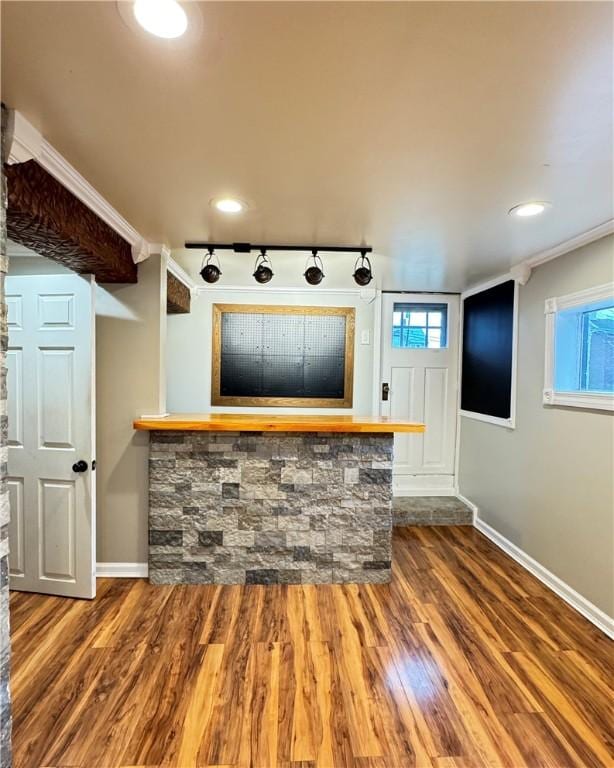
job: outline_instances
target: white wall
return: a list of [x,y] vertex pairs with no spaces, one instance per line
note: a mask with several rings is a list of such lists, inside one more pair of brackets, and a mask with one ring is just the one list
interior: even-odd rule
[[[375,300],[361,300],[360,292],[351,290],[330,292],[309,290],[275,292],[255,285],[246,290],[211,289],[193,296],[190,315],[168,315],[167,339],[167,407],[170,412],[258,412],[268,409],[211,406],[212,307],[214,303],[270,304],[355,307],[356,313],[354,384],[354,405],[353,409],[269,408],[277,413],[338,413],[367,415],[371,413],[373,367],[373,332]],[[369,331],[369,344],[361,344],[362,331]]]
[[[266,287],[256,284],[252,276],[256,254],[236,254],[232,252],[219,252],[222,275],[218,284],[206,288],[199,274],[203,256],[201,252],[180,249],[173,252],[173,257],[202,289],[192,300],[191,315],[173,315],[168,317],[167,374],[168,410],[172,412],[208,412],[212,411],[210,387],[211,365],[212,303],[278,304],[316,306],[356,307],[354,391],[354,407],[350,409],[274,408],[275,413],[338,413],[368,415],[372,413],[372,397],[375,303],[372,296],[367,300],[360,299],[360,290],[352,278],[357,254],[322,254],[325,277],[320,286],[308,286],[303,278],[308,254],[294,252],[278,252],[272,254],[274,278]],[[263,412],[263,408],[235,408],[214,406],[215,412]],[[373,261],[375,278],[368,288],[372,295],[378,283],[377,259]],[[362,330],[369,330],[369,345],[360,344]]]
[[466,418],[461,419],[459,486],[462,494],[478,506],[480,518],[603,611],[614,617],[614,413],[543,405],[545,325],[544,299],[600,285],[612,280],[614,271],[614,235],[602,239],[537,268],[519,294],[518,372],[516,429],[512,430]]
[[149,433],[133,431],[132,422],[137,415],[163,412],[165,407],[164,344],[166,329],[166,265],[159,256],[152,256],[138,266],[138,283],[131,285],[111,285],[97,286],[97,359],[97,562],[147,562]]
[[73,271],[48,258],[40,256],[23,256],[10,253],[9,272],[11,276],[41,275],[62,274],[69,274]]

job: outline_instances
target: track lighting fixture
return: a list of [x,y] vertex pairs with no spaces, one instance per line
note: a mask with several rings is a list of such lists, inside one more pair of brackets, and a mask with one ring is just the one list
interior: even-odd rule
[[371,264],[366,254],[366,250],[363,250],[360,257],[356,260],[353,276],[354,280],[359,286],[363,287],[369,284],[373,278]]
[[254,270],[253,276],[258,283],[263,284],[268,283],[274,275],[272,268],[272,264],[266,252],[266,249],[262,248],[259,255],[256,260]]
[[318,286],[325,277],[321,258],[318,252],[343,253],[360,253],[354,265],[353,279],[361,287],[367,286],[373,279],[372,267],[367,254],[372,253],[372,247],[364,245],[354,246],[319,246],[307,245],[255,244],[247,242],[219,243],[193,241],[184,243],[187,249],[207,249],[208,255],[203,261],[200,273],[206,283],[216,283],[222,273],[217,258],[217,265],[212,262],[215,250],[230,250],[238,254],[249,254],[253,251],[259,251],[254,267],[253,277],[258,284],[265,284],[270,282],[274,275],[271,262],[268,251],[311,252],[311,256],[307,260],[303,276],[309,285]]
[[[307,264],[304,276],[308,284],[313,285],[319,285],[324,277],[323,267],[323,263],[321,259],[318,255],[318,251],[315,248],[312,252],[313,265],[307,267]],[[307,262],[309,264],[309,258]]]
[[219,258],[218,260],[218,265],[211,263],[214,256],[214,248],[208,248],[208,256],[203,260],[203,264],[200,271],[200,274],[203,280],[208,283],[214,283],[218,281],[222,273],[219,264]]

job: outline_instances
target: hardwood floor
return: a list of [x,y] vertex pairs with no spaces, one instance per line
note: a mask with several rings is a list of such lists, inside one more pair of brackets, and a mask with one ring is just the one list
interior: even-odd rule
[[612,661],[613,643],[473,529],[467,528],[404,528],[395,532],[393,583],[380,586],[193,586],[153,587],[143,580],[100,580],[96,601],[89,602],[20,593],[11,595],[12,628],[15,768],[80,768],[230,766],[313,768],[403,768],[417,765],[432,768],[613,766]]

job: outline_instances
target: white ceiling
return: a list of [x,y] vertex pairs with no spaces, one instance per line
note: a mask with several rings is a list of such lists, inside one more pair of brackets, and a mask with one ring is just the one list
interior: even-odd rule
[[[386,289],[456,290],[603,223],[613,217],[613,4],[604,2],[534,2],[187,3],[192,25],[185,39],[162,41],[127,25],[114,2],[2,2],[2,98],[19,111],[149,240],[180,248],[186,238],[374,245],[376,269]],[[209,208],[210,199],[225,193],[248,200],[250,211],[239,217],[225,217]],[[511,205],[530,199],[551,200],[554,206],[542,216],[522,221],[506,215]]]

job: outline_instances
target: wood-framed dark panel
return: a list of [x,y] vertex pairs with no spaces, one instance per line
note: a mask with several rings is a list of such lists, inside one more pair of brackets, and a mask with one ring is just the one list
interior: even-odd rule
[[[355,333],[355,309],[346,307],[327,307],[271,305],[213,304],[213,339],[211,404],[216,405],[255,407],[303,407],[326,408],[352,408],[353,400],[354,339]],[[322,317],[336,317],[344,320],[342,367],[341,365],[342,385],[340,396],[330,396],[318,397],[266,395],[250,396],[249,394],[229,395],[224,393],[224,357],[222,349],[223,341],[223,319],[226,314],[254,315],[254,319],[263,315],[288,316],[313,318]]]
[[191,298],[190,289],[173,274],[167,270],[167,314],[186,314],[190,313],[191,303]]
[[35,161],[30,161],[4,166],[8,189],[7,234],[10,239],[81,274],[93,274],[99,283],[137,283],[137,266],[133,263],[131,245]]

